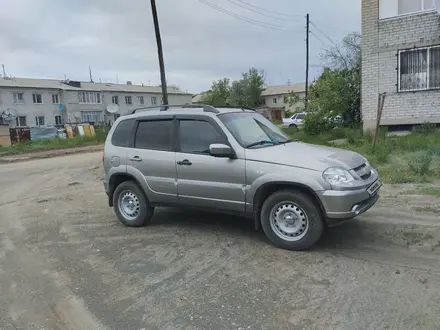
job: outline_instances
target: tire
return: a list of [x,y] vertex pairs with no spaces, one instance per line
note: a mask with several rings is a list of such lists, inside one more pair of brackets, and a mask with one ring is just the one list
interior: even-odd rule
[[298,129],[297,125],[293,124],[292,123],[289,127],[290,128],[298,130],[296,129]]
[[126,181],[118,185],[113,194],[113,200],[114,210],[118,218],[125,226],[132,227],[139,227],[144,226],[150,223],[155,209],[151,207],[144,193],[134,181]]
[[270,195],[264,202],[260,214],[262,227],[265,234],[273,244],[280,248],[290,250],[299,251],[311,248],[321,237],[324,227],[324,223],[319,208],[313,200],[307,195],[301,192],[292,190],[281,190]]

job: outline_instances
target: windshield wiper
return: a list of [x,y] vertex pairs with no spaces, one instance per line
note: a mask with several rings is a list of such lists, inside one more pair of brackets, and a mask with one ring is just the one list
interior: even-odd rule
[[276,145],[280,144],[279,142],[268,140],[261,140],[256,142],[255,142],[245,146],[247,147],[245,148],[250,148],[250,147],[262,145],[267,144]]

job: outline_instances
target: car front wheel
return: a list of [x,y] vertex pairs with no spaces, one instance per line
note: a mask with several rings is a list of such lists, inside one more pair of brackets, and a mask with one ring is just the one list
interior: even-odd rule
[[261,211],[261,221],[263,230],[272,243],[281,248],[291,250],[305,250],[311,248],[320,238],[322,234],[324,226],[320,210],[314,201],[307,195],[301,192],[292,190],[282,190],[274,193],[267,198],[263,204]]
[[150,205],[145,195],[136,183],[132,181],[126,181],[117,186],[113,195],[113,200],[114,210],[119,220],[125,225],[131,227],[137,227],[144,226],[150,222],[152,218],[154,210]]

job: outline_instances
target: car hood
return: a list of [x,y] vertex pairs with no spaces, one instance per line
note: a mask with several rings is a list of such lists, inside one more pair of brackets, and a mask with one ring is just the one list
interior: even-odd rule
[[336,166],[341,167],[348,170],[360,166],[366,162],[365,158],[359,154],[348,150],[311,144],[299,142],[292,142],[284,144],[262,148],[246,149],[246,160],[251,160],[261,162],[273,163],[283,165],[306,168],[314,170],[323,171],[329,167]]

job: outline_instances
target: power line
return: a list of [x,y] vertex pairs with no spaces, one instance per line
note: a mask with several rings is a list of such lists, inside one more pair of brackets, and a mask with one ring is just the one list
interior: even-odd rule
[[311,36],[312,35],[325,46],[328,46],[321,38],[312,31],[310,31]]
[[285,16],[290,17],[304,17],[304,15],[294,14],[288,14],[274,11],[261,7],[254,5],[242,0],[235,0],[250,7],[252,7],[260,10],[263,11],[277,15]]
[[[197,0],[200,2],[214,9],[223,13],[241,20],[258,26],[267,28],[280,31],[293,31],[287,26],[280,25],[276,25],[256,20],[239,15],[232,12],[216,5],[212,4],[212,3],[205,0]],[[299,31],[294,31],[297,32],[301,32]]]
[[[287,21],[291,22],[293,18],[289,18],[276,16],[272,14],[268,14],[264,13],[264,9],[262,8],[258,9],[252,9],[252,7],[254,7],[259,8],[259,7],[248,4],[246,2],[238,0],[235,0],[239,2],[239,3],[232,0],[225,0],[235,5],[240,7],[258,14],[263,16],[280,20]],[[246,3],[246,5],[239,4],[242,3]],[[275,15],[279,15],[282,13],[278,13]]]
[[325,37],[333,44],[337,46],[337,43],[332,40],[328,35],[321,30],[311,21],[310,23],[314,26],[317,31],[319,32]]

